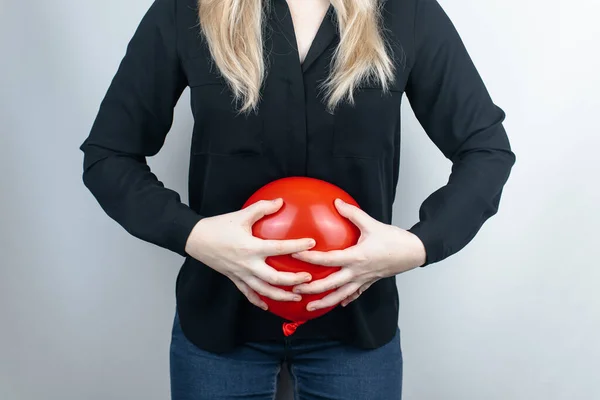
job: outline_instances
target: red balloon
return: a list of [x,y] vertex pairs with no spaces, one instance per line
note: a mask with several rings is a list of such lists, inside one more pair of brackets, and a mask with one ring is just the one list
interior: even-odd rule
[[[315,238],[316,244],[312,250],[327,251],[344,249],[356,244],[360,236],[360,231],[352,222],[340,215],[334,204],[336,198],[358,207],[357,202],[341,188],[322,180],[304,177],[290,177],[274,181],[262,187],[249,198],[242,208],[245,208],[261,200],[271,200],[282,197],[284,203],[280,210],[257,221],[252,228],[253,235],[259,238],[279,240],[307,238]],[[321,316],[332,310],[336,306],[311,312],[306,309],[308,303],[322,298],[333,291],[318,294],[303,294],[301,302],[280,302],[261,296],[268,306],[269,311],[289,321],[283,325],[284,334],[288,336],[294,333],[297,327],[307,321]],[[288,255],[267,257],[266,263],[277,270],[285,272],[309,272],[314,280],[322,279],[334,272],[338,271],[340,267],[327,267],[303,262]],[[278,286],[285,290],[291,291],[292,287]]]

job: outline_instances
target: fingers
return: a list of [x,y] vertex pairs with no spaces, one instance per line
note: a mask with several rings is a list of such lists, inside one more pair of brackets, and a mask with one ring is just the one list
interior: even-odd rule
[[265,282],[257,278],[254,277],[247,280],[246,283],[253,290],[261,295],[277,301],[283,301],[296,302],[302,299],[300,295],[291,292],[272,286]]
[[307,305],[307,311],[313,311],[324,308],[332,307],[341,303],[345,299],[350,296],[357,291],[360,286],[359,284],[353,282],[345,285],[341,287],[337,290],[326,296],[323,299],[312,302]]
[[358,250],[357,246],[353,246],[343,250],[334,250],[325,252],[317,251],[305,251],[292,254],[292,257],[308,263],[324,266],[332,266],[330,267],[339,266],[350,265],[366,261],[364,256]]
[[316,280],[310,283],[301,284],[293,288],[293,292],[300,294],[316,294],[321,293],[341,287],[347,284],[353,279],[353,275],[351,271],[347,269],[341,269],[341,270],[331,274],[323,279]]
[[252,272],[257,278],[272,285],[279,286],[293,286],[302,284],[310,281],[312,277],[309,273],[303,272],[298,273],[278,271],[264,263],[262,266],[253,269]]
[[283,205],[283,200],[280,198],[272,200],[262,200],[255,203],[246,208],[245,211],[247,215],[249,224],[252,225],[265,216],[272,214],[278,211]]
[[336,199],[335,203],[334,203],[339,213],[344,217],[348,219],[353,223],[363,232],[368,231],[370,226],[372,225],[375,220],[369,215],[366,212],[355,206],[345,202],[340,199]]
[[360,297],[373,283],[374,282],[369,282],[364,284],[354,293],[347,298],[341,303],[342,307],[345,307],[350,303],[354,301]]
[[262,300],[260,298],[257,293],[253,290],[246,284],[242,281],[238,279],[232,279],[232,281],[240,291],[252,304],[264,310],[268,310],[268,305]]
[[306,251],[314,247],[316,243],[314,239],[307,238],[303,239],[277,240],[261,240],[260,249],[261,254],[267,256],[271,256],[291,254]]
[[345,307],[350,303],[356,300],[360,295],[358,291],[356,292],[344,300],[342,301],[341,306],[344,307]]

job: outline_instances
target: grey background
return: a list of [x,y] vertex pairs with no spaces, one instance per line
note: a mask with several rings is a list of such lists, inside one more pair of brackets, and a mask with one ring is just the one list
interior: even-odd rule
[[[464,251],[440,264],[398,277],[401,305],[400,317],[405,361],[405,400],[600,399],[597,377],[600,370],[600,270],[598,263],[599,216],[598,161],[599,55],[595,51],[600,34],[595,19],[600,7],[594,0],[442,0],[442,4],[457,25],[496,102],[508,112],[507,126],[518,160],[499,212]],[[81,183],[81,154],[77,148],[88,132],[98,106],[124,52],[126,44],[151,0],[26,1],[0,0],[0,400],[47,400],[168,399],[168,344],[174,308],[174,282],[182,258],[132,238],[105,215]],[[402,163],[394,223],[406,228],[416,221],[418,208],[426,196],[446,182],[450,165],[428,140],[405,103]],[[177,108],[175,124],[162,152],[149,162],[159,178],[185,196],[191,123],[187,91]]]

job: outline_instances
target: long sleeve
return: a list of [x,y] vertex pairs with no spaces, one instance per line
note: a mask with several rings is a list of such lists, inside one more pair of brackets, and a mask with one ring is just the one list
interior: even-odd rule
[[452,23],[436,0],[418,0],[415,24],[414,62],[407,85],[406,93],[413,111],[429,137],[452,163],[452,170],[447,184],[428,197],[421,206],[419,213],[419,222],[409,230],[424,242],[427,255],[426,265],[440,261],[459,251],[470,242],[488,218],[497,213],[502,191],[515,161],[515,157],[502,124],[505,116],[504,112],[494,104],[460,37]]
[[103,100],[89,135],[80,148],[84,152],[83,181],[107,214],[134,236],[185,256],[185,245],[190,232],[201,216],[184,204],[176,192],[165,187],[151,171],[146,162],[146,157],[155,155],[163,145],[166,136],[172,125],[174,108],[186,85],[186,79],[181,69],[178,55],[175,16],[175,0],[156,0],[146,13],[129,43],[125,54]]

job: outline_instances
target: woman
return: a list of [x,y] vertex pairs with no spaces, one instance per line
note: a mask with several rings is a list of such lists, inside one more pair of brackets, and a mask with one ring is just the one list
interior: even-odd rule
[[[173,399],[273,399],[277,375],[284,360],[289,367],[298,399],[397,399],[401,397],[402,360],[398,324],[398,298],[394,276],[412,269],[439,262],[463,248],[498,207],[501,193],[515,159],[502,125],[504,114],[491,100],[452,23],[435,0],[245,0],[156,0],[139,25],[103,102],[88,138],[81,147],[85,155],[83,180],[109,216],[135,236],[186,257],[177,281],[177,307],[171,347],[171,382]],[[361,229],[361,242],[348,250],[325,253],[312,251],[312,238],[267,242],[251,236],[251,224],[283,206],[280,198],[261,202],[240,211],[245,200],[263,184],[287,176],[310,176],[328,181],[350,192],[362,209],[336,201],[337,210]],[[400,154],[400,105],[403,92],[432,141],[454,163],[449,182],[424,201],[419,222],[407,231],[391,225]],[[189,207],[181,202],[178,194],[163,186],[144,161],[159,151],[172,124],[174,107],[185,87],[190,87],[194,124],[189,175]],[[298,301],[304,293],[319,293],[336,288],[332,294],[307,306],[313,310],[342,303],[331,312],[304,325],[289,339],[283,336],[280,319],[270,313],[258,294],[280,301]],[[276,272],[265,263],[266,256],[289,253],[306,262],[343,267],[325,279],[312,281],[308,274]],[[277,289],[275,285],[295,286],[294,293]]]

